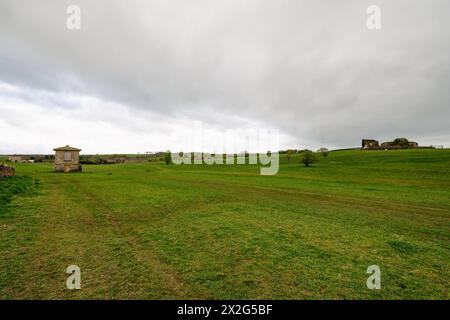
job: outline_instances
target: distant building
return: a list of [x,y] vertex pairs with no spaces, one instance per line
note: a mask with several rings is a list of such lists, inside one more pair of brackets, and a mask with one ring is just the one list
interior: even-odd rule
[[124,163],[126,162],[126,158],[108,158],[110,159],[106,159],[106,163],[109,164],[115,164]]
[[384,142],[380,144],[376,140],[364,139],[362,141],[362,149],[367,150],[379,150],[377,149],[387,150],[404,149],[419,148],[419,146],[417,142],[409,141],[405,138],[397,138],[390,142]]
[[22,160],[22,156],[14,155],[12,155],[8,157],[8,160],[11,162],[21,162]]
[[409,144],[409,148],[418,148],[418,144],[417,142],[409,141],[408,144]]
[[52,149],[56,152],[55,155],[55,171],[60,172],[78,172],[82,171],[82,167],[79,162],[79,154],[81,149],[74,148],[67,145],[63,147]]
[[147,162],[148,160],[148,158],[132,157],[127,157],[129,158],[125,158],[124,157],[123,162],[117,162],[120,163],[138,163]]
[[362,139],[362,149],[365,150],[370,150],[379,149],[379,142],[375,140],[371,139]]

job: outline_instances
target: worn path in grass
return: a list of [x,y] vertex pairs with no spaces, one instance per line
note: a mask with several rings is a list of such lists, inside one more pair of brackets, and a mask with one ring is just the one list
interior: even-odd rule
[[[350,151],[332,153],[312,168],[301,168],[294,156],[289,164],[283,156],[280,174],[272,177],[261,177],[257,166],[169,166],[155,163],[124,165],[85,166],[85,172],[78,174],[55,174],[48,165],[18,165],[18,171],[39,182],[37,195],[15,196],[5,216],[1,217],[0,253],[7,258],[0,262],[0,296],[6,298],[139,298],[143,299],[188,298],[448,298],[449,275],[450,203],[450,150],[404,150],[389,152],[372,152]],[[72,264],[80,265],[82,273],[82,290],[76,291],[65,290],[65,268]],[[366,288],[366,268],[374,263],[382,269],[382,290],[372,291]]]

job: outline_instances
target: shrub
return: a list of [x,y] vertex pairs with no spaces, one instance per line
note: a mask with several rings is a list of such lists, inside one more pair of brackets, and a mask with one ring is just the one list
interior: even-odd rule
[[107,164],[107,159],[106,159],[102,157],[97,157],[94,162],[96,164]]
[[303,150],[300,154],[300,162],[304,164],[305,167],[309,167],[309,165],[318,161],[318,160],[315,155],[311,150]]
[[93,161],[89,160],[80,160],[79,163],[82,164],[97,164]]
[[392,145],[404,147],[408,147],[409,146],[409,142],[408,139],[404,138],[397,138],[390,144]]
[[169,151],[168,150],[165,154],[165,159],[166,165],[169,165],[170,164],[172,160],[171,159],[171,152]]

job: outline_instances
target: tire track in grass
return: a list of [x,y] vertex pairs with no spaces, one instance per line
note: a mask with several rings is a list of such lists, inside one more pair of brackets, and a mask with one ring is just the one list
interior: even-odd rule
[[[91,216],[90,212],[69,198],[59,184],[52,182],[47,185],[45,201],[46,205],[40,210],[38,222],[39,234],[28,257],[22,280],[26,284],[23,291],[17,294],[16,298],[32,299],[57,299],[114,297],[114,293],[105,289],[107,284],[113,283],[117,280],[114,276],[118,271],[115,263],[105,268],[104,259],[110,255],[102,240],[102,236],[94,232],[101,227]],[[82,290],[76,291],[68,291],[65,284],[67,275],[65,273],[66,267],[72,264],[80,265],[82,273]]]
[[1,190],[5,193],[2,200],[6,200],[7,203],[0,201],[0,254],[2,258],[0,261],[0,299],[14,299],[17,293],[22,291],[25,286],[22,280],[26,258],[34,242],[37,232],[36,222],[38,218],[37,211],[40,205],[40,196],[38,196],[39,182],[33,179],[29,179],[27,183],[23,184],[23,179],[28,177],[21,177],[17,176],[12,179],[16,179],[11,187],[15,188],[19,186],[21,192],[13,192],[15,194],[10,204],[7,190]]
[[[278,197],[288,198],[291,197],[301,197],[313,201],[323,203],[327,203],[334,207],[337,204],[345,205],[353,207],[358,207],[362,209],[372,208],[379,212],[385,212],[387,211],[398,214],[398,213],[413,214],[420,216],[428,216],[431,214],[438,217],[448,218],[450,212],[447,208],[412,205],[393,201],[388,202],[369,199],[363,199],[340,194],[331,194],[300,190],[291,188],[283,188],[262,186],[214,180],[198,180],[194,181],[188,177],[172,176],[166,179],[190,185],[194,185],[204,188],[206,183],[211,188],[215,188],[219,190],[234,190],[238,194],[258,193],[260,191],[266,191],[274,194]],[[240,189],[242,193],[237,192]]]
[[[47,181],[42,207],[38,211],[37,227],[38,231],[32,246],[26,256],[19,284],[14,292],[10,292],[11,297],[17,299],[138,299],[147,298],[155,299],[177,297],[180,287],[175,288],[167,286],[167,279],[163,277],[161,268],[150,268],[141,261],[135,259],[135,250],[130,244],[130,240],[122,238],[119,223],[104,208],[100,209],[99,202],[92,198],[86,197],[83,191],[76,192],[72,191],[74,177],[58,175]],[[74,263],[81,268],[81,290],[68,290],[65,283],[68,276],[65,272],[66,268]],[[90,201],[95,203],[85,203]]]
[[140,244],[138,239],[132,235],[132,230],[127,230],[121,223],[114,214],[95,194],[91,192],[84,186],[79,183],[79,181],[71,181],[76,188],[97,211],[107,220],[114,230],[114,234],[124,240],[125,249],[132,255],[136,262],[142,264],[145,272],[144,275],[153,275],[157,277],[159,284],[158,288],[152,288],[156,292],[160,292],[163,287],[166,295],[159,298],[194,298],[190,289],[186,284],[176,273],[171,267],[161,261],[156,253],[147,246]]

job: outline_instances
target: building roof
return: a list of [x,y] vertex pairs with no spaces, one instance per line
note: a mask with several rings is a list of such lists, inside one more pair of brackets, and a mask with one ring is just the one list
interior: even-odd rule
[[66,146],[53,149],[55,151],[80,151],[82,150],[77,148],[71,147],[68,145],[66,145]]
[[362,139],[362,141],[367,142],[379,142],[377,140],[371,139]]

